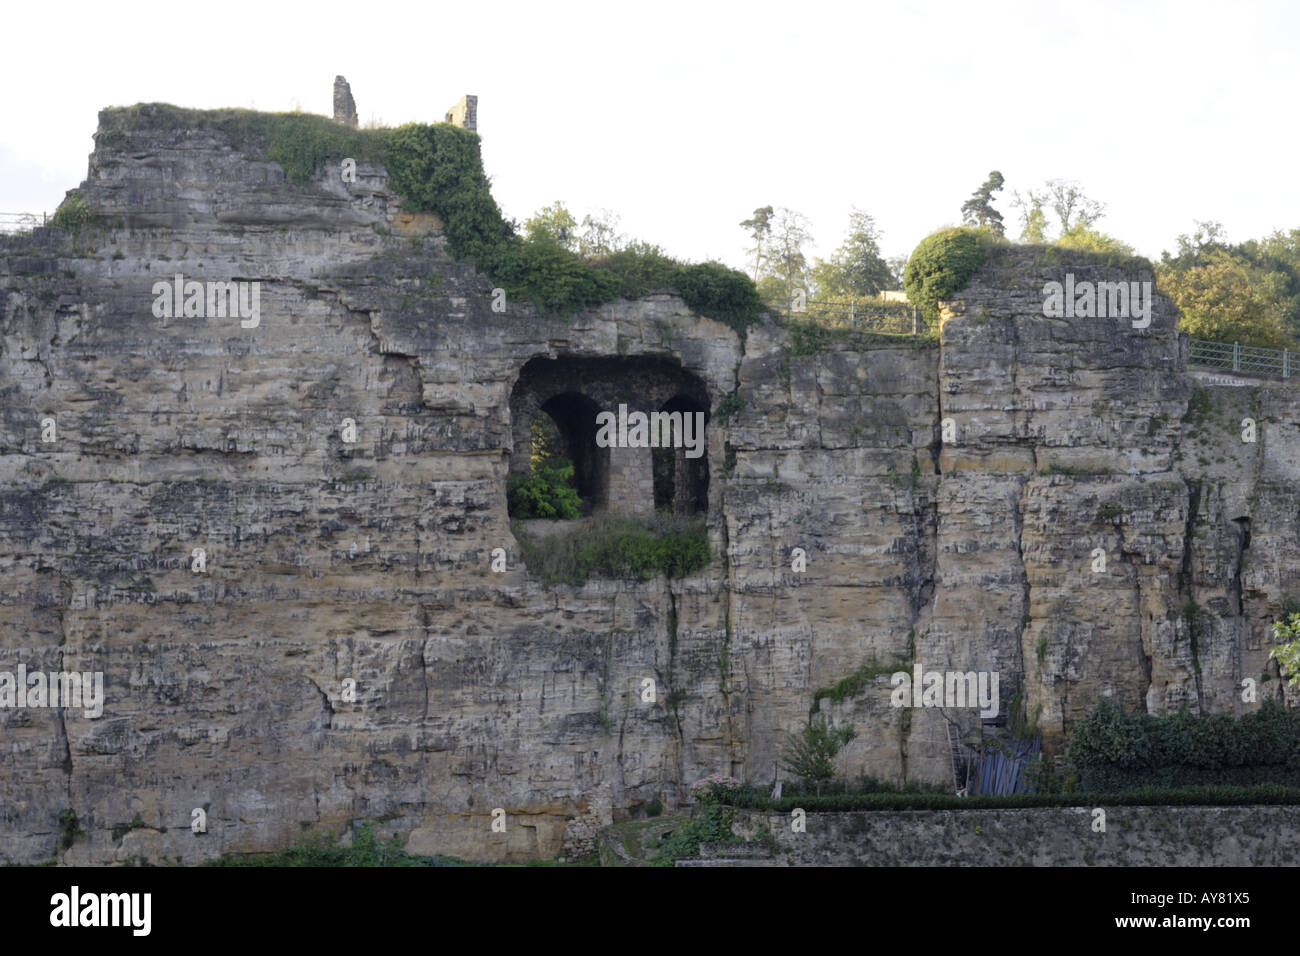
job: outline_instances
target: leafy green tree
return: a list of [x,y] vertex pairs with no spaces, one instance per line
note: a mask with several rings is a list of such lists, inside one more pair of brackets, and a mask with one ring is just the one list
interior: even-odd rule
[[[1018,209],[1021,227],[1020,242],[1045,244],[1051,241],[1049,237],[1048,209],[1055,214],[1057,243],[1078,248],[1095,248],[1099,241],[1094,237],[1103,235],[1091,229],[1104,215],[1104,205],[1087,197],[1080,185],[1072,180],[1050,179],[1041,190],[1027,189],[1024,194],[1014,191],[1012,206]],[[1119,240],[1108,240],[1113,244]]]
[[1226,236],[1222,225],[1214,221],[1198,221],[1193,221],[1196,227],[1192,235],[1181,234],[1177,237],[1178,253],[1172,257],[1168,251],[1162,252],[1162,262],[1166,265],[1181,271],[1203,263],[1208,254],[1216,250],[1227,250]]
[[1270,292],[1276,300],[1283,324],[1293,338],[1300,338],[1300,230],[1292,230],[1288,233],[1276,231],[1261,240],[1249,240],[1234,247],[1234,251],[1249,261],[1268,278]]
[[754,246],[748,251],[754,255],[755,262],[753,280],[756,284],[759,280],[761,268],[764,260],[765,244],[771,233],[771,222],[774,215],[773,207],[769,205],[755,209],[752,217],[740,223],[741,227],[747,229],[754,241]]
[[890,272],[891,283],[890,290],[901,290],[904,284],[904,280],[908,258],[907,256],[893,256],[886,259]]
[[1019,191],[1014,192],[1013,207],[1019,209],[1021,228],[1020,241],[1024,243],[1043,244],[1048,243],[1045,207],[1048,197],[1046,192],[1029,189],[1023,196]]
[[1182,269],[1163,263],[1155,269],[1158,289],[1177,305],[1181,313],[1180,328],[1192,337],[1221,342],[1235,342],[1268,348],[1293,347],[1295,343],[1282,318],[1286,303],[1283,276],[1263,272],[1242,256],[1222,248],[1214,248],[1207,252],[1196,252],[1197,265]]
[[619,216],[607,210],[600,210],[596,215],[584,214],[577,240],[577,251],[582,255],[588,257],[603,257],[621,250],[627,244],[627,237],[618,232]]
[[550,415],[541,411],[530,421],[530,465],[535,472],[551,459],[562,457],[565,448],[561,433]]
[[776,212],[771,225],[765,274],[759,279],[759,290],[767,301],[789,302],[797,289],[807,289],[809,284],[808,264],[804,248],[812,239],[808,217],[782,206]]
[[508,512],[511,517],[525,519],[539,518],[560,520],[580,518],[581,499],[571,483],[576,469],[569,459],[557,456],[543,459],[530,476],[515,473],[509,476],[507,484],[507,496]]
[[1004,176],[996,170],[989,173],[988,178],[962,206],[961,211],[964,224],[988,229],[998,236],[1003,236],[1005,231],[1002,215],[992,205],[994,192],[1002,191],[1004,184]]
[[1077,182],[1071,180],[1053,179],[1047,181],[1048,197],[1058,220],[1059,235],[1064,236],[1074,227],[1089,228],[1104,215],[1104,205],[1087,197]]
[[1300,613],[1296,613],[1276,622],[1273,626],[1275,640],[1281,642],[1270,651],[1270,658],[1278,661],[1289,684],[1300,689]]
[[525,222],[525,236],[532,241],[549,241],[570,252],[578,251],[577,220],[561,201],[557,201],[539,210]]
[[1220,223],[1199,220],[1193,233],[1178,236],[1176,255],[1164,251],[1158,277],[1163,279],[1162,289],[1184,310],[1184,329],[1201,328],[1214,324],[1206,321],[1208,311],[1218,299],[1229,311],[1221,317],[1219,334],[1209,333],[1201,337],[1275,347],[1279,338],[1275,325],[1279,325],[1288,339],[1300,341],[1300,230],[1276,231],[1262,239],[1230,244]]
[[816,720],[810,718],[799,735],[791,735],[782,751],[780,759],[782,768],[800,778],[813,783],[819,796],[823,784],[834,777],[834,760],[841,748],[857,735],[852,725],[831,729],[826,719]]
[[875,296],[882,289],[892,288],[893,279],[889,264],[882,258],[879,243],[881,235],[873,216],[854,207],[850,214],[849,233],[829,261],[817,260],[811,273],[817,297],[821,299],[849,299],[858,300]]

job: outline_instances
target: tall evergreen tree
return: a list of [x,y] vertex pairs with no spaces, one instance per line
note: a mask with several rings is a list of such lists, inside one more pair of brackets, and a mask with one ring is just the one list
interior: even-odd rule
[[964,224],[987,228],[998,236],[1004,235],[1003,216],[992,206],[992,194],[1001,190],[1004,184],[1004,176],[997,170],[990,172],[986,181],[963,205],[961,210]]
[[754,254],[755,260],[753,280],[757,283],[764,257],[764,243],[771,233],[771,224],[774,213],[773,207],[769,205],[764,207],[756,208],[751,218],[740,223],[741,227],[748,230],[754,241],[754,247],[749,251]]

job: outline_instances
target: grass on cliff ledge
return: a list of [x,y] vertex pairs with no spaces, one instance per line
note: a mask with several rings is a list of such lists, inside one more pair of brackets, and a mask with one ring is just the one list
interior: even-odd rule
[[657,516],[650,519],[619,517],[598,517],[570,523],[549,534],[540,534],[529,530],[527,522],[511,521],[511,530],[519,544],[528,570],[548,585],[563,583],[579,586],[591,577],[648,580],[660,575],[670,578],[682,577],[708,565],[711,555],[704,520]]
[[763,308],[755,286],[746,275],[717,262],[687,264],[664,255],[659,248],[642,244],[596,259],[586,259],[550,240],[521,238],[494,201],[482,163],[479,137],[475,132],[445,123],[430,124],[410,123],[396,128],[352,129],[326,117],[303,113],[268,113],[240,109],[198,110],[154,103],[101,111],[97,148],[129,148],[136,132],[217,130],[225,135],[242,154],[279,163],[290,181],[301,186],[312,181],[321,169],[349,158],[386,169],[390,186],[410,212],[433,212],[442,220],[448,247],[455,258],[472,263],[515,298],[531,301],[541,309],[564,314],[623,298],[636,298],[658,289],[675,290],[694,312],[729,325],[743,338],[748,327],[762,320]]

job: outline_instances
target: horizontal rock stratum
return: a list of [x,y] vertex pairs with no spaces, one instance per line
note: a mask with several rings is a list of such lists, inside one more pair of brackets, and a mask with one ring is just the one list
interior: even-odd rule
[[[1004,715],[1018,694],[1054,749],[1102,695],[1132,710],[1243,713],[1242,680],[1259,681],[1259,699],[1284,693],[1268,658],[1271,622],[1300,588],[1300,398],[1288,382],[1219,388],[1189,374],[1175,308],[1157,294],[1145,329],[1120,318],[1045,318],[1042,287],[1052,281],[1147,282],[1151,273],[1080,254],[1068,261],[1012,246],[991,257],[946,310],[940,341],[851,334],[813,346],[773,319],[740,336],[666,292],[555,318],[519,302],[494,312],[491,280],[449,256],[438,217],[403,212],[382,167],[359,162],[354,183],[328,163],[299,186],[276,163],[244,151],[218,126],[140,107],[103,112],[83,196],[91,225],[0,240],[0,671],[103,672],[103,714],[68,708],[0,708],[0,859],[105,863],[137,857],[186,861],[286,846],[308,827],[340,832],[350,818],[379,819],[414,851],[502,861],[582,851],[595,828],[640,802],[682,803],[691,782],[713,772],[772,782],[783,737],[806,719],[815,694],[874,661],[883,674],[825,710],[858,729],[839,766],[894,781],[951,779],[946,717],[977,742],[978,711],[890,707],[889,670],[997,671]],[[687,399],[710,410],[701,493],[713,560],[685,578],[547,585],[526,568],[506,512],[507,471],[526,454],[527,417],[558,395],[614,411],[619,401]],[[257,283],[258,322],[208,310],[206,283]],[[156,283],[204,282],[203,308],[154,310]],[[650,510],[635,466],[612,464],[605,478],[631,512]],[[1255,443],[1240,437],[1245,417],[1259,424]]]

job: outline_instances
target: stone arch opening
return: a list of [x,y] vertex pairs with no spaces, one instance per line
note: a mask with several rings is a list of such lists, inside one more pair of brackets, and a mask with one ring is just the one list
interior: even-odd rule
[[[692,516],[707,513],[709,476],[707,464],[707,449],[696,458],[684,439],[695,435],[700,421],[707,423],[708,409],[688,395],[677,394],[663,404],[658,411],[669,414],[673,429],[682,428],[683,435],[667,447],[652,448],[655,511],[680,516]],[[689,424],[686,416],[694,416]]]
[[[574,465],[572,484],[582,499],[582,511],[649,516],[659,510],[689,516],[708,511],[708,454],[704,431],[708,418],[708,390],[701,378],[666,358],[538,358],[524,364],[510,395],[511,474],[533,475],[533,428],[539,414],[553,421],[564,454]],[[656,460],[662,476],[656,486]]]
[[595,422],[599,409],[592,399],[579,393],[567,392],[550,398],[540,406],[540,411],[552,420],[559,434],[564,456],[572,462],[574,467],[573,485],[589,509],[598,510],[606,505],[608,498],[608,453],[596,445],[596,429]]

